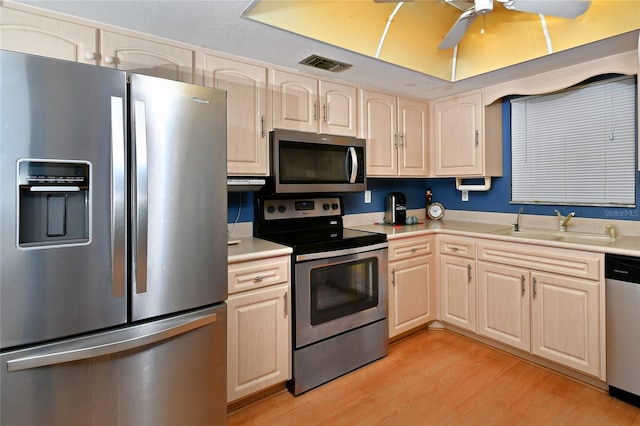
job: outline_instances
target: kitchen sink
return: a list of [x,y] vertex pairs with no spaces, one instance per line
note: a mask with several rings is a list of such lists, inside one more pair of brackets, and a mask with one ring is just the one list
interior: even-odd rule
[[504,229],[490,232],[490,233],[496,235],[501,235],[522,238],[562,242],[597,245],[607,245],[612,241],[609,235],[605,235],[582,233],[565,232],[548,230],[522,230],[516,231],[512,229]]

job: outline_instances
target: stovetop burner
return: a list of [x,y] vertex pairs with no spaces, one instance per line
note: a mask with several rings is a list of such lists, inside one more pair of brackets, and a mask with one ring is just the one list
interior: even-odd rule
[[343,213],[341,197],[335,196],[317,198],[294,198],[262,199],[258,201],[255,211],[254,233],[257,237],[293,247],[295,254],[302,254],[337,250],[358,247],[385,242],[387,238],[385,234],[356,230],[343,227],[342,217]]

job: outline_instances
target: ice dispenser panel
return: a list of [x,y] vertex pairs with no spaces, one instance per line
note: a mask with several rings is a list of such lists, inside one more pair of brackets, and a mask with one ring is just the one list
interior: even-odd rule
[[18,238],[18,246],[26,248],[33,248],[66,245],[88,244],[90,240],[90,204],[91,196],[90,163],[77,161],[41,160],[22,159],[18,161],[18,188],[19,200],[17,220]]

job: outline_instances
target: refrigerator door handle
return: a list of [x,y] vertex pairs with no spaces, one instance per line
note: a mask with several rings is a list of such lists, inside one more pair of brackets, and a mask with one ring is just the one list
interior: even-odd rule
[[112,175],[111,192],[112,190],[111,237],[112,283],[112,294],[114,298],[124,297],[125,293],[126,274],[125,267],[126,256],[125,245],[125,210],[126,206],[125,178],[126,174],[124,112],[124,98],[112,96],[111,101],[111,123]]
[[122,352],[147,346],[187,333],[191,331],[216,322],[218,317],[216,313],[211,313],[194,318],[187,322],[161,330],[123,340],[90,346],[82,348],[76,348],[57,352],[38,355],[34,355],[7,361],[7,371],[12,372],[31,369],[93,358]]
[[147,241],[148,227],[147,223],[148,217],[148,188],[146,115],[146,103],[137,99],[134,104],[135,157],[135,170],[134,215],[132,230],[132,238],[135,243],[132,252],[133,283],[136,294],[146,293],[147,289]]

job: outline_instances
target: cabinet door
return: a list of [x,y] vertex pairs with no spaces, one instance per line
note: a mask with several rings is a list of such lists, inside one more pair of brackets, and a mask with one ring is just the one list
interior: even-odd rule
[[289,289],[288,285],[273,286],[238,294],[230,295],[227,301],[228,311],[228,337],[227,358],[228,362],[227,403],[261,390],[269,386],[283,382],[290,378],[290,363],[289,302],[288,293]]
[[428,169],[427,164],[428,149],[427,140],[428,106],[424,103],[399,98],[398,104],[400,144],[398,154],[398,175],[403,176],[419,176],[426,177]]
[[389,265],[389,275],[388,279],[389,287],[389,337],[393,337],[435,319],[435,292],[433,255],[420,256],[404,261],[394,262]]
[[193,83],[194,79],[194,60],[195,52],[189,49],[159,42],[108,31],[102,31],[101,36],[102,66],[178,81]]
[[467,95],[453,97],[442,101],[434,102],[435,164],[435,176],[451,176],[482,175],[483,155],[483,108],[481,92]]
[[98,29],[91,27],[77,24],[4,7],[0,7],[0,45],[1,49],[83,63],[96,64],[98,59],[97,40]]
[[318,83],[316,79],[300,75],[275,70],[273,74],[273,110],[274,128],[278,128],[312,132],[317,133],[319,127],[318,122],[319,116],[318,93]]
[[453,325],[475,332],[476,332],[476,295],[475,262],[474,260],[450,256],[440,256],[440,286],[441,292],[440,299],[442,314],[442,320]]
[[499,265],[490,263],[478,262],[478,333],[526,351],[530,351],[530,312],[529,289],[529,271],[525,269]]
[[398,175],[397,160],[397,136],[397,108],[396,97],[364,90],[361,93],[362,98],[360,110],[362,136],[366,139],[367,147],[367,176],[394,176]]
[[320,101],[322,108],[322,117],[319,130],[322,133],[355,137],[357,132],[356,118],[357,100],[357,90],[355,87],[326,81],[319,81],[319,91]]
[[266,68],[205,54],[205,85],[227,91],[227,174],[232,175],[266,175],[268,171],[268,138],[266,126],[267,104],[267,72]]
[[531,296],[532,304],[531,326],[532,340],[532,353],[558,363],[598,377],[600,372],[599,350],[600,346],[599,323],[599,282],[533,272],[531,280],[532,292]]

